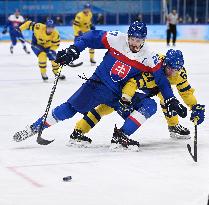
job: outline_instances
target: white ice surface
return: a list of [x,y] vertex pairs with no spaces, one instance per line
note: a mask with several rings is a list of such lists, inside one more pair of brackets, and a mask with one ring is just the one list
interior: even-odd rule
[[[115,122],[120,126],[123,121],[115,113],[105,118],[87,135],[92,138],[94,144],[100,144],[104,147],[88,149],[68,148],[66,144],[77,120],[81,118],[80,113],[71,119],[58,124],[43,132],[43,138],[56,140],[48,146],[39,146],[33,138],[20,143],[16,143],[12,141],[13,134],[35,120],[44,112],[53,82],[53,76],[49,62],[48,65],[49,82],[45,83],[41,80],[36,58],[34,54],[26,55],[19,44],[15,47],[13,56],[9,52],[9,43],[0,43],[0,50],[0,205],[121,205],[206,205],[209,192],[209,120],[208,116],[209,94],[209,66],[208,62],[209,44],[197,44],[179,43],[176,48],[181,49],[185,56],[185,64],[188,70],[191,85],[196,89],[195,95],[197,96],[199,103],[206,105],[206,118],[204,124],[198,127],[198,163],[194,163],[186,148],[187,143],[193,144],[193,139],[186,141],[174,141],[169,138],[166,123],[160,110],[137,131],[133,137],[141,143],[141,152],[113,152],[108,149]],[[81,59],[84,63],[83,67],[73,68],[66,67],[63,72],[67,77],[66,81],[60,81],[53,101],[53,107],[68,99],[80,86],[84,82],[77,75],[84,73],[89,77],[96,67],[91,67],[89,62],[88,51],[82,53]],[[149,43],[150,47],[162,53],[166,53],[167,47],[161,43]],[[194,129],[188,117],[180,122],[189,128],[193,137]],[[98,64],[102,59],[105,50],[96,50],[96,59]],[[73,178],[71,182],[63,182],[62,178],[69,175]],[[64,48],[69,45],[65,43],[60,47]]]

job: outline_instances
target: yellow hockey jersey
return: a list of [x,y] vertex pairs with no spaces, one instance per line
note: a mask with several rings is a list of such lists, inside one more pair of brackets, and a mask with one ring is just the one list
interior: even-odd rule
[[34,42],[37,44],[45,48],[48,48],[52,50],[56,50],[59,47],[60,43],[60,38],[59,33],[55,28],[54,31],[50,34],[48,35],[46,32],[46,25],[41,23],[35,23],[31,21],[27,21],[19,27],[21,31],[26,30],[32,30],[33,32],[33,44]]
[[[191,108],[193,105],[197,104],[197,101],[193,93],[194,93],[194,89],[192,88],[191,87],[187,79],[187,75],[186,70],[187,69],[183,68],[173,76],[168,77],[170,84],[176,86],[178,92],[187,106]],[[133,97],[138,86],[139,89],[153,89],[157,88],[157,86],[151,73],[144,72],[143,71],[142,76],[138,82],[134,79],[130,79],[125,86],[124,86],[122,91],[123,95]],[[161,94],[158,94],[161,100],[162,103],[163,99],[163,98]]]
[[83,33],[90,31],[90,30],[92,23],[92,14],[90,11],[87,15],[82,11],[78,13],[77,13],[74,20],[73,25],[74,37],[79,36],[79,32],[81,31]]

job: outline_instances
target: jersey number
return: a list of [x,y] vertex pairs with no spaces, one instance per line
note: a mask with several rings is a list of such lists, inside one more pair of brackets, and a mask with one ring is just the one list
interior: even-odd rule
[[113,31],[109,32],[110,35],[117,36],[119,32],[117,31]]

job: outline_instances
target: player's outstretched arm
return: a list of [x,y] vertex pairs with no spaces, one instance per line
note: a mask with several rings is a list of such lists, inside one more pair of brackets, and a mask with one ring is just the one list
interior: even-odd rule
[[160,66],[160,69],[159,69],[154,72],[153,71],[153,75],[155,79],[155,81],[164,99],[166,107],[168,108],[168,112],[172,115],[173,115],[175,111],[179,116],[184,118],[185,117],[187,116],[187,111],[186,107],[183,106],[175,97],[172,90],[169,82],[163,71],[163,70]]
[[81,53],[86,48],[88,47],[94,49],[105,49],[105,45],[104,45],[102,40],[104,35],[106,34],[106,31],[98,30],[94,30],[86,33],[79,37],[74,44],[74,46],[76,46]]
[[34,27],[36,23],[31,21],[26,21],[26,22],[22,24],[19,28],[21,31],[28,30],[32,30],[33,32],[34,28]]
[[94,30],[96,31],[91,31],[86,33],[77,39],[73,46],[72,44],[70,47],[58,52],[57,55],[56,60],[55,62],[59,64],[61,65],[59,66],[68,65],[75,60],[79,58],[80,54],[83,50],[88,47],[94,49],[104,49],[105,47],[102,41],[102,39],[106,32],[104,31],[98,30]]

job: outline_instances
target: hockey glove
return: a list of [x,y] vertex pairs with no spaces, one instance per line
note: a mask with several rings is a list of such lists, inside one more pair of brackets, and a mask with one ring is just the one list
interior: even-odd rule
[[92,30],[96,30],[96,29],[95,25],[91,24],[90,29]]
[[7,32],[7,28],[4,28],[2,32],[2,34],[6,34]]
[[192,108],[192,111],[190,119],[193,123],[194,122],[196,121],[197,125],[201,124],[204,120],[205,116],[205,105],[196,104],[196,106],[195,104]]
[[60,51],[58,51],[55,62],[59,64],[61,66],[69,65],[71,63],[75,60],[79,58],[80,53],[78,49],[73,45],[70,46],[70,47]]
[[78,34],[79,37],[83,35],[83,32],[81,31],[79,31]]
[[165,106],[167,109],[167,115],[169,116],[173,116],[177,114],[181,117],[184,118],[187,116],[187,108],[182,105],[175,97],[172,97],[166,100],[165,101]]
[[134,108],[131,101],[128,101],[126,98],[122,97],[119,101],[119,107],[117,111],[117,112],[121,117],[125,119],[126,118],[133,112]]

